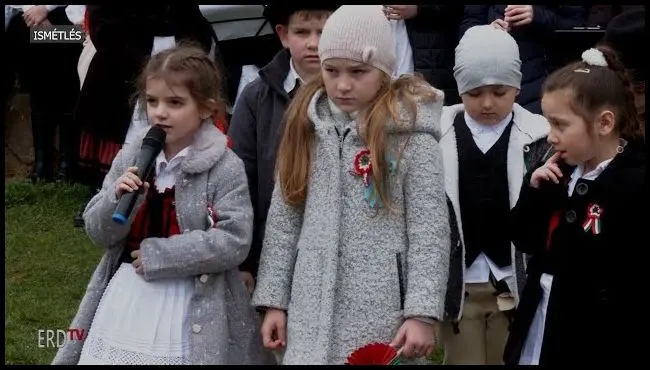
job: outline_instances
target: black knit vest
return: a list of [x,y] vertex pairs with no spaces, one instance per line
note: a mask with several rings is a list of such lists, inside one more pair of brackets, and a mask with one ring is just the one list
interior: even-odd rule
[[470,266],[482,251],[498,266],[503,267],[511,265],[511,244],[508,230],[510,210],[509,193],[507,171],[507,156],[510,133],[513,122],[509,123],[496,143],[484,154],[476,144],[461,112],[456,117],[454,122],[457,144],[459,167],[458,174],[459,178],[458,184],[460,208],[466,256],[465,260],[466,266]]

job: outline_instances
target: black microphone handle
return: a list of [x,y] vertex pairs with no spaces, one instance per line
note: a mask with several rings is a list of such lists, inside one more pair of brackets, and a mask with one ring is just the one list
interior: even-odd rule
[[[143,183],[149,179],[155,167],[155,159],[160,150],[149,146],[143,146],[136,160],[135,165],[138,169],[136,173]],[[143,185],[135,191],[122,194],[112,218],[116,222],[120,224],[126,224],[134,207],[138,196],[143,192]]]
[[141,189],[137,189],[139,190],[133,192],[125,193],[121,196],[115,211],[111,218],[117,223],[120,224],[126,224],[131,213],[135,205],[137,197],[140,193]]
[[156,158],[161,150],[150,146],[143,146],[141,150],[140,155],[136,159],[135,167],[137,167],[137,175],[143,183],[148,180],[154,170],[155,166]]

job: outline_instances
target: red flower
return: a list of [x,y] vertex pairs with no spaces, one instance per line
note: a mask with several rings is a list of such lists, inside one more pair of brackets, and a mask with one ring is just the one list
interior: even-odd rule
[[367,148],[363,148],[355,155],[354,162],[354,167],[352,173],[354,175],[363,177],[363,181],[365,186],[369,186],[369,180],[372,173],[372,166],[370,152]]

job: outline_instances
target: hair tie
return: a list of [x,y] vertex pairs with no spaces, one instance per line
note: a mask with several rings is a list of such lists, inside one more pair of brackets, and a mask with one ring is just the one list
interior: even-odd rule
[[604,67],[608,67],[608,64],[604,55],[602,51],[598,49],[594,48],[590,48],[582,53],[582,61],[588,64],[588,65]]

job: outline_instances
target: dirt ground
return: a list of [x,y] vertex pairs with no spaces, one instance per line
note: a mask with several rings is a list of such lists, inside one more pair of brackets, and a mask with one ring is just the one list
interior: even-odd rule
[[5,179],[10,178],[23,178],[27,176],[31,167],[34,158],[30,123],[29,118],[29,95],[21,93],[15,96],[11,107],[7,115],[5,123]]

